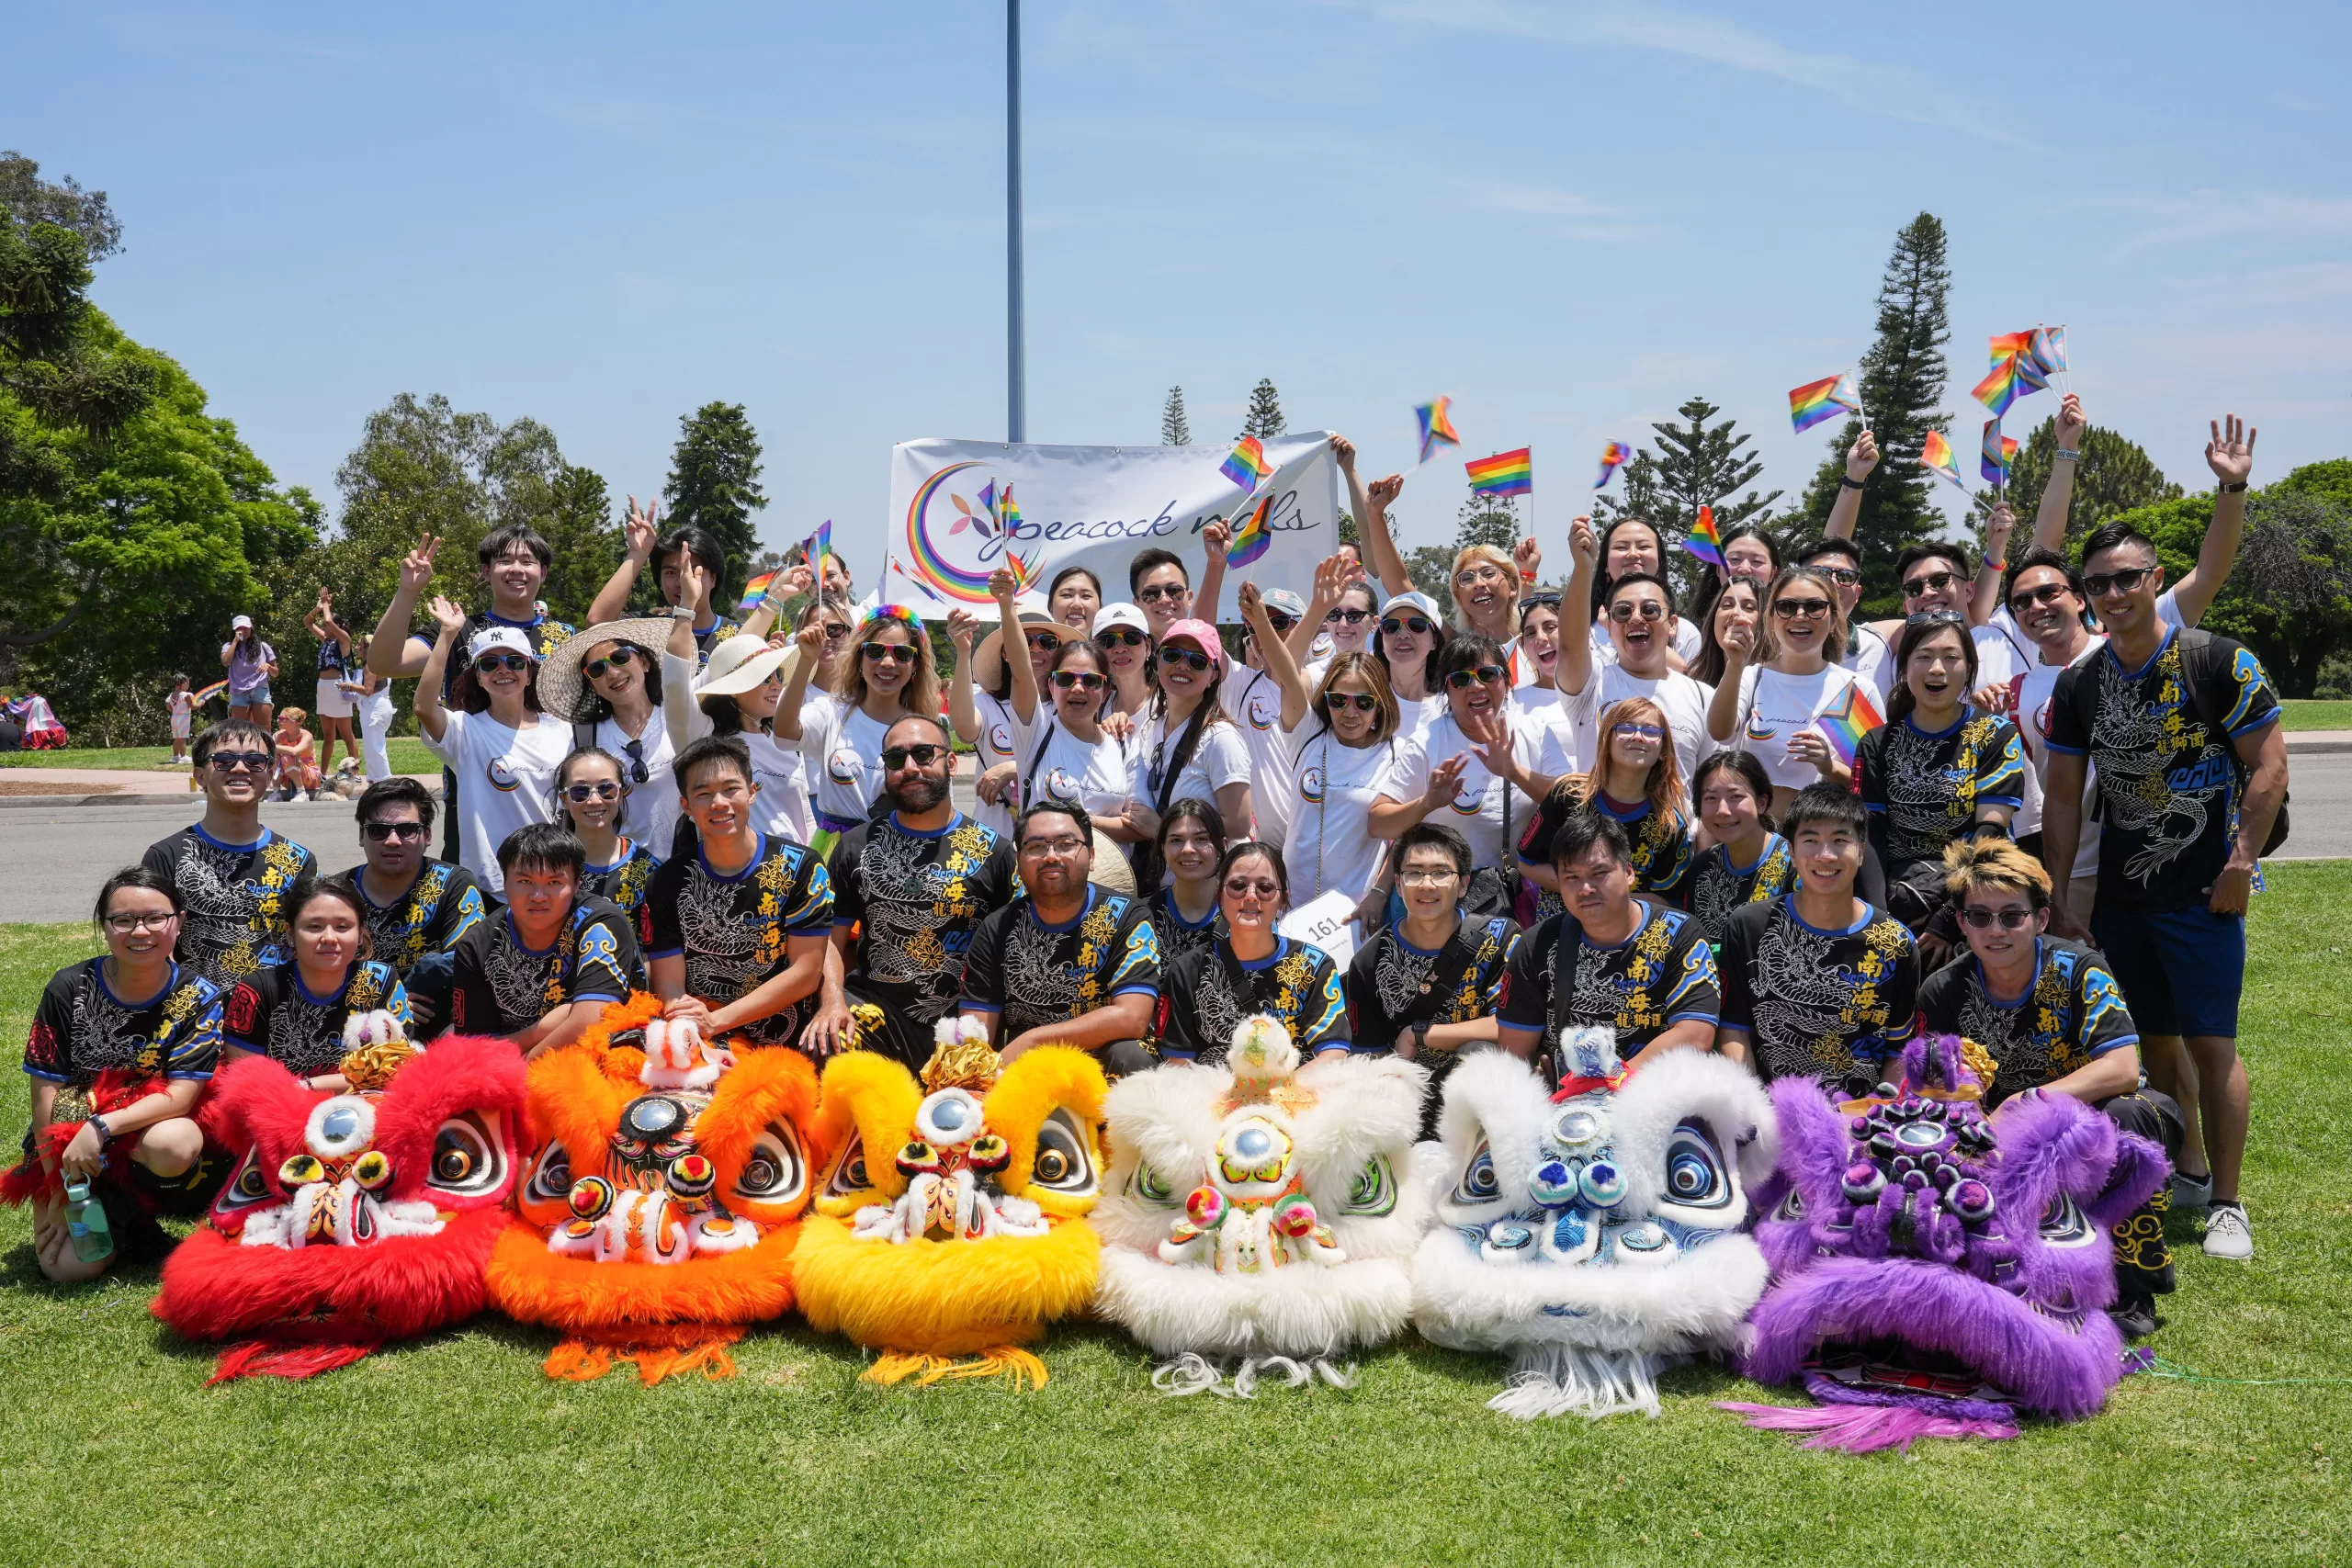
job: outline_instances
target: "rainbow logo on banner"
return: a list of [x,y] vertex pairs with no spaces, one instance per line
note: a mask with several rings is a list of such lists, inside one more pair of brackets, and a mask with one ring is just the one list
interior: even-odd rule
[[1862,739],[1885,722],[1859,684],[1849,682],[1838,705],[1819,716],[1815,723],[1844,765],[1850,769],[1854,765]]
[[1419,462],[1427,464],[1439,445],[1458,446],[1461,439],[1450,417],[1451,398],[1441,395],[1429,403],[1416,406],[1415,410],[1419,434]]
[[1501,497],[1532,493],[1532,448],[1522,448],[1465,462],[1464,466],[1471,490],[1479,494]]
[[[958,472],[979,465],[975,459],[949,464],[926,479],[914,493],[904,524],[904,567],[936,597],[971,604],[992,603],[987,581],[998,562],[989,546],[1003,547],[1011,536],[992,479],[981,493],[981,509],[977,512],[959,497],[951,496],[959,517],[945,532],[951,536],[969,534],[979,541],[978,548],[957,548],[953,558],[928,525],[927,513],[933,499],[947,479]],[[1035,567],[1007,548],[1001,548],[1001,561],[1023,581],[1034,581]],[[1016,508],[1011,521],[1020,518]],[[965,556],[976,558],[966,564]]]
[[1948,439],[1939,432],[1930,430],[1926,434],[1921,457],[1922,464],[1965,491],[1967,487],[1961,475],[1955,456]]
[[1231,538],[1227,559],[1228,569],[1240,569],[1253,564],[1265,554],[1271,544],[1270,514],[1274,497],[1270,493],[1261,499]]
[[1702,504],[1692,526],[1681,543],[1688,553],[1720,570],[1725,570],[1720,538],[1711,507]]
[[1261,480],[1273,472],[1273,465],[1265,457],[1260,439],[1253,436],[1244,436],[1238,443],[1219,470],[1232,482],[1246,491],[1253,491]]

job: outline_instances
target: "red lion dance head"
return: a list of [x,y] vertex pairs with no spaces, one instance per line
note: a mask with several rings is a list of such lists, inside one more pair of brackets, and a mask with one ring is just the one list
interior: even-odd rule
[[516,1173],[515,1132],[524,1103],[524,1064],[509,1041],[449,1037],[423,1052],[380,1033],[381,1014],[353,1023],[379,1031],[373,1043],[356,1043],[340,1066],[349,1092],[318,1091],[267,1057],[240,1059],[219,1073],[200,1117],[209,1135],[243,1157],[214,1203],[207,1225],[190,1235],[166,1260],[153,1314],[189,1338],[237,1341],[220,1352],[211,1383],[253,1374],[302,1379],[362,1359],[387,1339],[413,1337],[466,1318],[486,1305],[484,1271]]
[[809,1199],[818,1085],[814,1068],[798,1052],[779,1047],[732,1049],[703,1042],[690,1024],[662,1021],[659,1000],[642,994],[609,1007],[580,1043],[537,1058],[527,1070],[531,1154],[518,1195],[519,1215],[498,1243],[488,1273],[492,1300],[514,1319],[555,1326],[567,1336],[545,1362],[549,1376],[582,1382],[603,1376],[616,1360],[632,1361],[646,1384],[684,1371],[731,1376],[728,1349],[749,1323],[777,1317],[793,1304],[790,1260]]

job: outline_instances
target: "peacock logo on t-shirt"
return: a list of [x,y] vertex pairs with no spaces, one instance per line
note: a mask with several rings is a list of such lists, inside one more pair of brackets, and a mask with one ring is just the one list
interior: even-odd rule
[[1310,766],[1302,773],[1299,779],[1300,797],[1306,804],[1320,804],[1325,798],[1326,780],[1324,771],[1319,767]]
[[1042,788],[1036,798],[1075,803],[1080,800],[1080,781],[1063,768],[1055,767],[1041,781]]
[[828,774],[833,782],[845,786],[858,784],[862,780],[864,773],[863,761],[854,750],[846,746],[838,747],[831,755],[828,764]]
[[1247,705],[1247,718],[1251,727],[1261,733],[1271,731],[1280,716],[1281,701],[1279,694],[1261,690],[1252,694]]
[[1745,739],[1753,744],[1771,741],[1777,734],[1776,728],[1766,722],[1760,714],[1752,710],[1744,730]]
[[1010,726],[1001,722],[990,727],[987,737],[991,754],[999,757],[1011,758],[1014,749]]
[[520,787],[521,780],[507,756],[502,755],[490,759],[485,770],[489,782],[501,792],[511,793]]
[[1475,792],[1462,792],[1457,794],[1451,803],[1451,808],[1455,814],[1468,818],[1478,817],[1483,812],[1485,791],[1481,789]]

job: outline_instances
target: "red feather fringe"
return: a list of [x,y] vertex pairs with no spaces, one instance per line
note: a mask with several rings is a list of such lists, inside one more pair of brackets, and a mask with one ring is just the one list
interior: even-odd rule
[[[0,1201],[16,1207],[37,1198],[56,1201],[63,1198],[63,1184],[56,1170],[63,1151],[85,1123],[81,1121],[51,1122],[36,1137],[36,1153],[0,1174]],[[168,1088],[167,1079],[156,1077],[134,1077],[129,1069],[107,1069],[99,1074],[89,1090],[94,1109],[98,1115],[119,1110]],[[140,1198],[141,1213],[153,1207],[128,1180],[130,1139],[108,1145],[101,1169],[102,1178]]]
[[207,1380],[207,1387],[249,1376],[266,1376],[300,1381],[357,1361],[375,1352],[381,1343],[378,1340],[335,1343],[290,1343],[261,1338],[234,1345],[223,1350],[217,1359],[215,1373]]

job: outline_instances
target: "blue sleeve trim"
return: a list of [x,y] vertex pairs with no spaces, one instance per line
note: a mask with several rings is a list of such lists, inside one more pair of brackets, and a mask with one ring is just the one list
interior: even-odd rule
[[1156,986],[1141,985],[1131,985],[1116,988],[1112,994],[1114,999],[1120,997],[1137,995],[1147,996],[1157,999],[1160,993]]
[[2021,795],[1978,795],[1977,804],[1981,806],[1988,805],[2006,806],[2015,809],[2022,809],[2023,800]]
[[586,1001],[598,1001],[612,1002],[627,1000],[624,995],[596,991],[584,991],[576,995],[571,999],[574,1002]]
[[72,1081],[68,1075],[52,1073],[35,1068],[27,1065],[23,1069],[27,1076],[41,1081],[62,1084],[67,1084]]
[[223,1044],[235,1047],[257,1055],[267,1055],[266,1047],[245,1039],[223,1034],[221,1038]]
[[829,939],[835,927],[831,922],[828,922],[787,927],[787,938],[812,937]]
[[683,945],[673,948],[651,950],[645,954],[649,960],[653,959],[681,956],[684,951]]
[[1193,1061],[1197,1054],[1192,1051],[1181,1051],[1170,1049],[1163,1043],[1159,1054],[1163,1061]]
[[1871,802],[1864,803],[1866,812],[1871,814],[1884,814],[1888,808],[1883,803]]
[[2044,745],[2046,750],[2056,753],[2070,755],[2088,755],[2087,749],[2078,749],[2064,745],[2050,739],[2045,739]]
[[1703,1012],[1685,1011],[1669,1014],[1668,1021],[1669,1025],[1684,1021],[1701,1021],[1715,1027],[1719,1022],[1719,1012]]
[[214,1075],[210,1070],[199,1072],[177,1071],[168,1071],[165,1076],[167,1079],[199,1081],[209,1081]]
[[2135,1033],[2112,1039],[2103,1043],[2090,1053],[2091,1058],[2095,1059],[2127,1045],[2137,1046],[2142,1039]]
[[2254,716],[2236,728],[2229,732],[2233,738],[2256,730],[2283,717],[2283,709],[2276,707],[2267,712]]
[[1002,1009],[1001,1005],[989,1003],[967,997],[959,1000],[959,1010],[993,1016],[1001,1015]]

